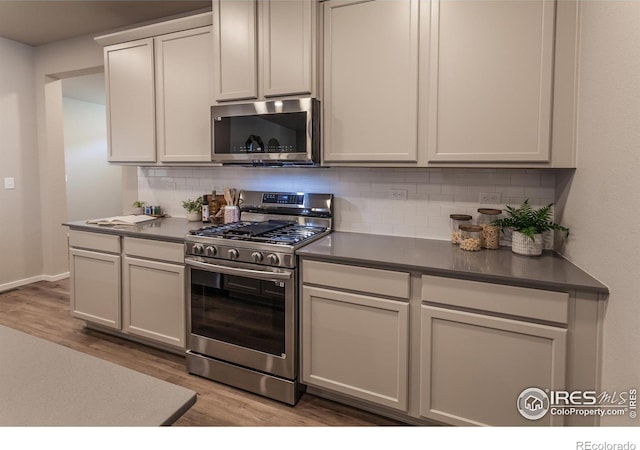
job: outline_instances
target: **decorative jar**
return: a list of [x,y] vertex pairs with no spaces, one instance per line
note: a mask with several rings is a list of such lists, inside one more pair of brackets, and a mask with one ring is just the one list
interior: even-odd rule
[[451,243],[459,246],[462,232],[461,233],[460,226],[463,225],[471,225],[472,217],[471,215],[461,214],[450,214],[451,238]]

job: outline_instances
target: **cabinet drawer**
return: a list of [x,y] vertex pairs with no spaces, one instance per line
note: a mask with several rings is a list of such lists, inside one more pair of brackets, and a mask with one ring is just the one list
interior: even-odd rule
[[82,231],[72,230],[69,233],[69,247],[90,249],[100,251],[112,253],[120,253],[121,249],[120,244],[120,236],[98,233],[86,232]]
[[427,302],[468,308],[560,323],[568,323],[568,312],[569,294],[565,293],[495,284],[430,276],[422,276],[422,300]]
[[124,239],[124,252],[126,255],[152,259],[182,263],[184,262],[184,248],[183,244],[148,239],[130,238],[128,237]]
[[408,273],[354,266],[313,261],[303,261],[302,278],[304,283],[311,283],[341,289],[345,289],[392,297],[408,299],[410,295],[409,284],[410,277]]

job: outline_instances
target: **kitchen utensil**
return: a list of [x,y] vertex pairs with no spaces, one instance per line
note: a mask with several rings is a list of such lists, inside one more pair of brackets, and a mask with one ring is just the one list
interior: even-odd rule
[[230,191],[230,188],[225,188],[224,191],[224,195],[225,201],[227,205],[232,205],[232,199]]
[[230,193],[231,193],[232,202],[231,204],[235,206],[236,205],[238,204],[238,193],[239,191],[237,189],[233,188]]

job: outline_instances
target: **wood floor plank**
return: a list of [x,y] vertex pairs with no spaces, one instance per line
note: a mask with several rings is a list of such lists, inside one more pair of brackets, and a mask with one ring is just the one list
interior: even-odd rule
[[84,322],[71,317],[69,305],[69,279],[56,282],[38,282],[9,291],[0,293],[0,324],[13,328],[120,365],[194,390],[199,395],[196,404],[176,422],[176,426],[363,426],[383,425],[392,426],[403,425],[395,421],[308,394],[304,394],[296,406],[292,407],[266,398],[187,373],[184,357],[84,328]]

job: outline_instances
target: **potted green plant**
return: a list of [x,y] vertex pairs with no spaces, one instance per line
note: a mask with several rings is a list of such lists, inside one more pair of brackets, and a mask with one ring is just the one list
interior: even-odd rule
[[133,207],[132,214],[143,214],[146,203],[145,201],[136,200],[132,205]]
[[202,197],[199,197],[195,200],[188,199],[182,202],[183,207],[187,213],[187,217],[188,221],[197,221],[201,220]]
[[508,217],[493,221],[492,224],[500,227],[503,233],[505,229],[512,229],[512,252],[524,255],[541,255],[543,243],[542,233],[553,230],[562,231],[566,237],[569,233],[569,229],[552,221],[552,203],[546,206],[536,209],[529,204],[527,199],[517,208],[509,206],[505,207]]

